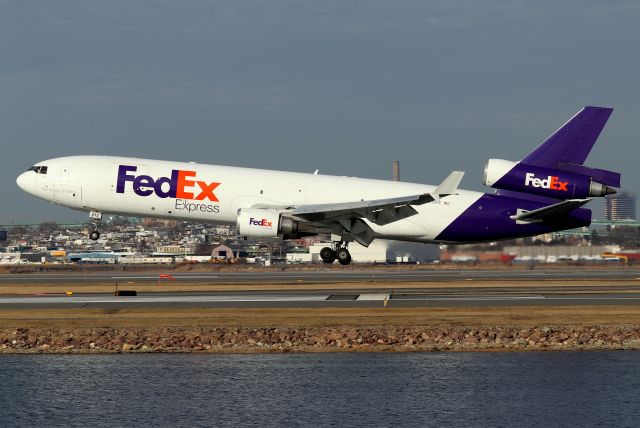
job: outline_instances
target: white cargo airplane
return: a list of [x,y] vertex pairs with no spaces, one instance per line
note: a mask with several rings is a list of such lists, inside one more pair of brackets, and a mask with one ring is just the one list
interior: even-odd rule
[[[620,187],[620,174],[582,166],[613,109],[597,107],[585,107],[521,162],[490,159],[485,168],[485,184],[500,190],[490,194],[457,189],[464,172],[454,171],[438,186],[368,179],[142,159],[104,156],[70,156],[39,162],[17,178],[17,186],[32,195],[70,208],[89,212],[96,226],[104,213],[218,223],[235,224],[238,234],[250,237],[279,237],[291,239],[320,234],[330,234],[334,245],[322,249],[321,258],[327,263],[338,261],[345,265],[351,262],[347,243],[355,241],[367,247],[376,238],[429,243],[464,243],[490,241],[534,235],[590,225],[591,210],[580,208],[593,197],[616,192],[609,186]],[[96,241],[100,235],[96,228],[89,234]]]

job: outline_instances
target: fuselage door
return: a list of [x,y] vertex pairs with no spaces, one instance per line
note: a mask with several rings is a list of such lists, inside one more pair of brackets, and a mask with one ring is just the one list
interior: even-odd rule
[[51,174],[48,182],[49,184],[48,188],[53,193],[53,201],[71,207],[76,207],[82,200],[82,189],[80,184],[70,178],[71,168],[70,166],[61,166],[59,172],[59,183],[56,183],[55,172],[50,170]]
[[70,166],[62,166],[60,172],[60,184],[65,184],[65,185],[69,183]]

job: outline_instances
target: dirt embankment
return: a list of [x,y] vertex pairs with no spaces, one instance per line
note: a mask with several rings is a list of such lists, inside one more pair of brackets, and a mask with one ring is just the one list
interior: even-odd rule
[[640,309],[634,306],[600,307],[515,308],[381,309],[235,309],[143,310],[66,310],[0,311],[0,353],[104,353],[137,352],[266,353],[273,352],[353,352],[376,351],[406,352],[417,351],[515,351],[640,349]]
[[614,327],[592,326],[571,327],[563,326],[544,326],[531,328],[489,327],[471,328],[461,327],[422,328],[412,327],[324,328],[313,327],[303,328],[258,328],[208,327],[188,328],[175,327],[144,329],[131,328],[65,329],[56,330],[38,329],[28,329],[0,330],[0,353],[109,353],[132,352],[197,352],[220,353],[314,352],[379,351],[405,352],[410,351],[528,351],[551,350],[601,350],[640,349],[640,326],[622,326]]

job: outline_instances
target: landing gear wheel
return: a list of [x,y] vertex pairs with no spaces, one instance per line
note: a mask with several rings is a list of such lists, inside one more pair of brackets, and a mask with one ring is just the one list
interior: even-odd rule
[[95,230],[89,233],[89,238],[94,241],[97,241],[100,237],[101,236],[99,231]]
[[350,254],[348,250],[345,248],[339,248],[336,252],[336,256],[337,258],[339,263],[343,265],[347,265],[351,263],[352,259]]
[[328,247],[323,247],[320,251],[320,256],[324,263],[331,264],[336,260],[336,253],[332,248]]

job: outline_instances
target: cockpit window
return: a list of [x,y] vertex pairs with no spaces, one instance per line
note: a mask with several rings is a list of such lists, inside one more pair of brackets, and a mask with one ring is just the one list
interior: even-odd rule
[[33,166],[29,168],[28,171],[33,171],[39,174],[47,174],[48,168],[47,166]]

